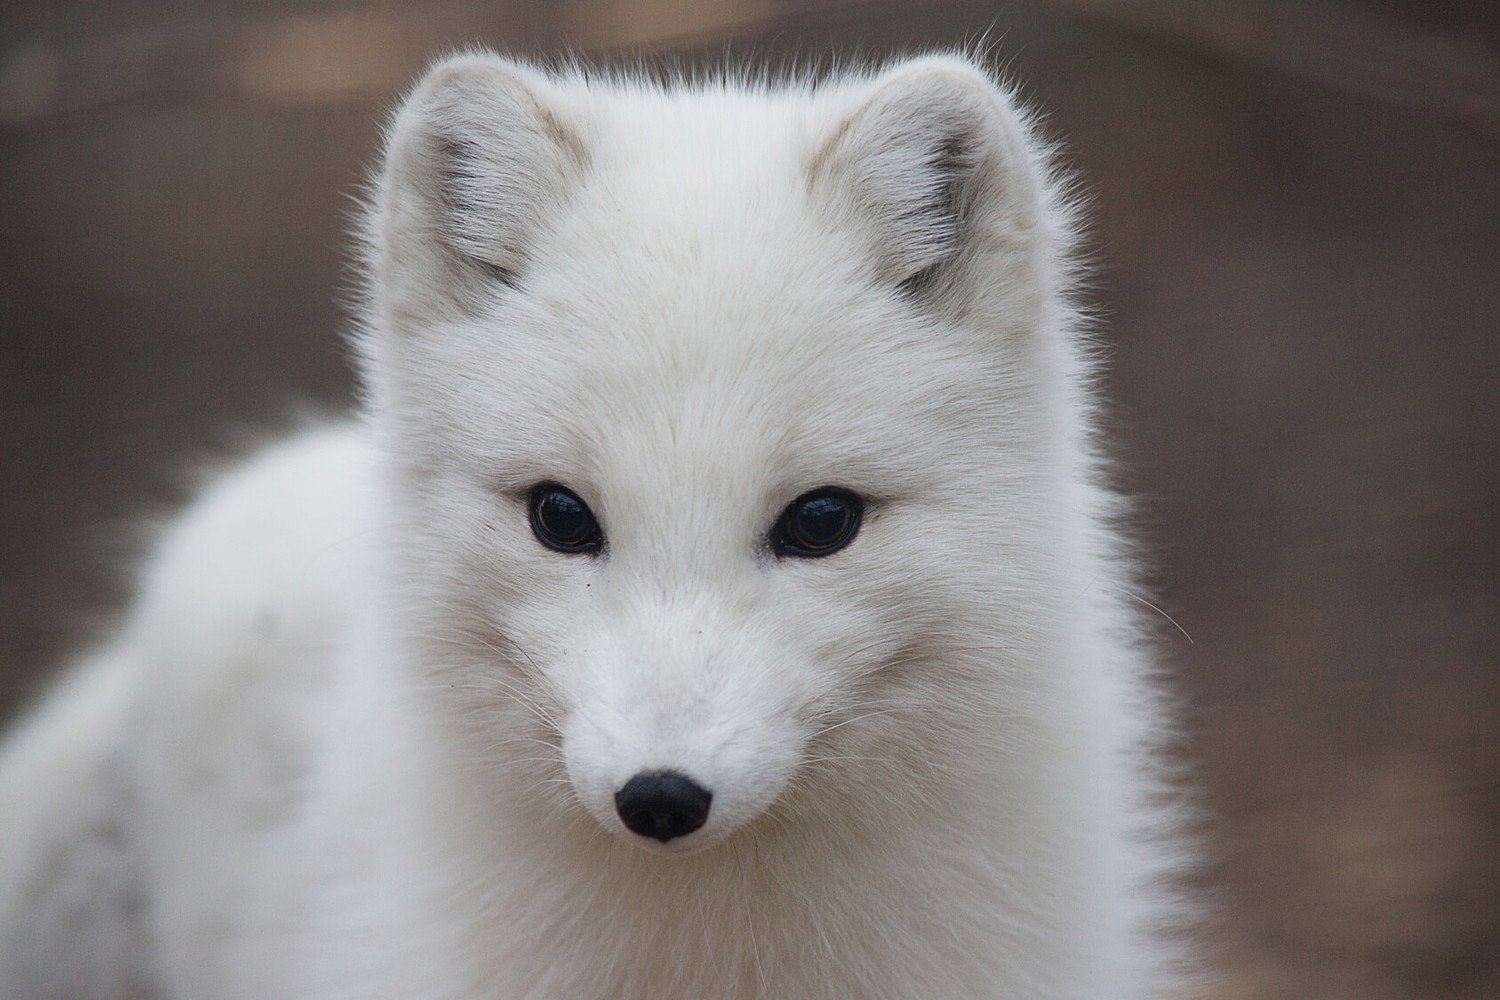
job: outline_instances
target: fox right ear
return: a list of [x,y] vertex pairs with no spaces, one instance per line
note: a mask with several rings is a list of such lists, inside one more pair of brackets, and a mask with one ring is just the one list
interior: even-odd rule
[[435,64],[409,96],[391,128],[370,234],[379,286],[399,297],[442,298],[447,302],[427,302],[428,307],[459,306],[487,281],[515,285],[522,277],[534,239],[587,169],[588,155],[577,128],[569,122],[554,84],[541,72],[493,55],[464,55]]
[[1029,151],[1023,123],[1004,93],[978,64],[957,56],[926,56],[895,65],[870,82],[854,107],[838,115],[808,162],[810,189],[841,224],[862,232],[881,280],[912,294],[951,292],[965,286],[965,276],[982,278],[996,269],[985,267],[985,258],[1008,251],[1025,253],[1041,211],[1040,169]]

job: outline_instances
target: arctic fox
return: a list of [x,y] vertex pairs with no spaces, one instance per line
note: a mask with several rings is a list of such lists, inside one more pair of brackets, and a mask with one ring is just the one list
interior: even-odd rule
[[980,66],[963,56],[933,55],[817,82],[647,81],[467,54],[437,63],[395,116],[365,230],[368,297],[357,349],[366,394],[360,423],[312,431],[260,454],[211,487],[164,537],[122,631],[18,726],[0,762],[0,994],[7,998],[626,998],[1135,998],[1163,996],[1175,978],[1177,824],[1156,753],[1164,722],[1090,433],[1090,361],[1073,304],[1069,211],[1026,119]]

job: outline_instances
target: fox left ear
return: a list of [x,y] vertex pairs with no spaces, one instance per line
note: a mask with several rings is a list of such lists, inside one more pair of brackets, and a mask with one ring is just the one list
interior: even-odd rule
[[508,59],[482,53],[452,57],[437,63],[411,93],[391,128],[370,231],[379,287],[408,305],[435,314],[461,307],[488,284],[518,284],[531,258],[533,246],[586,173],[589,158],[582,134],[562,93],[544,73]]
[[967,263],[1002,249],[1028,246],[1042,210],[1041,168],[1031,154],[1022,122],[1003,93],[981,69],[963,58],[938,56],[912,60],[884,72],[857,99],[855,110],[840,117],[817,146],[808,166],[810,190],[841,225],[856,225],[870,248],[880,279],[914,295],[961,281]]

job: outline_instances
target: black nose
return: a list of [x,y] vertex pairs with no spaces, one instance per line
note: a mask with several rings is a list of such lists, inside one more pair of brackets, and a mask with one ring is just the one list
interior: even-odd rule
[[668,772],[649,774],[645,773],[634,776],[615,794],[617,812],[628,829],[638,834],[665,842],[692,832],[704,824],[709,813],[712,797],[711,793],[683,775]]

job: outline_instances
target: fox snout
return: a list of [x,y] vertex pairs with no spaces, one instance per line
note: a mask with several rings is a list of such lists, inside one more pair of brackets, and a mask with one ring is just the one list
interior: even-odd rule
[[690,833],[703,826],[708,817],[712,801],[712,793],[690,778],[677,772],[638,773],[614,794],[617,814],[628,829],[641,836],[653,838],[663,843]]
[[579,692],[562,730],[563,759],[576,796],[605,830],[649,850],[694,851],[718,842],[751,821],[780,796],[797,767],[804,738],[793,708],[754,680],[753,670],[725,668],[724,672],[700,671],[696,682],[674,671],[649,678],[641,673],[612,669],[591,672],[598,680]]

